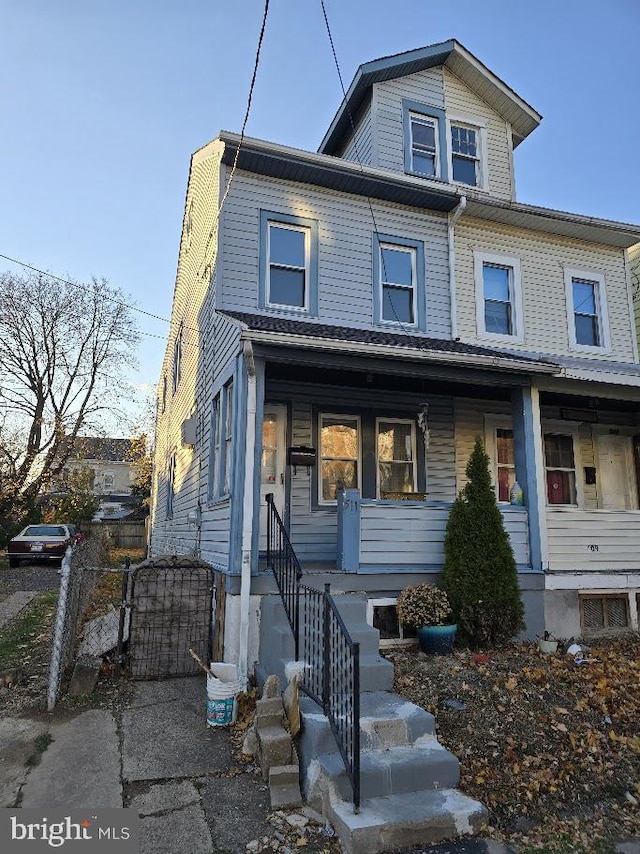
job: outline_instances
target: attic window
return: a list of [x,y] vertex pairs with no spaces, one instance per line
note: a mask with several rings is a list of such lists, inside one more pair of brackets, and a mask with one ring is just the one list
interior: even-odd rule
[[479,170],[480,164],[478,134],[476,129],[471,127],[451,124],[452,173],[454,182],[458,182],[471,186],[479,186]]
[[411,171],[415,173],[429,177],[439,176],[438,127],[437,119],[422,115],[411,114],[410,119],[411,147]]

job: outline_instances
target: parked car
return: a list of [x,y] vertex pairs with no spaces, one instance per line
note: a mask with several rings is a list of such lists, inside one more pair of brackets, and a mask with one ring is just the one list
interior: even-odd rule
[[84,537],[75,525],[67,524],[37,524],[27,526],[16,536],[10,540],[7,549],[10,567],[17,567],[21,560],[32,560],[61,561],[65,554],[68,545],[73,545]]

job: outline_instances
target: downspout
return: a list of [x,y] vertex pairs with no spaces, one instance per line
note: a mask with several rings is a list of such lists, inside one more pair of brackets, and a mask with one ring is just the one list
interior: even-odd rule
[[251,554],[253,515],[254,471],[255,471],[254,456],[256,425],[256,373],[252,343],[246,340],[243,344],[243,353],[247,371],[247,396],[245,446],[245,461],[241,549],[240,624],[238,677],[243,681],[245,689],[248,682],[248,663],[250,614]]
[[448,214],[448,238],[449,260],[450,303],[451,323],[451,336],[452,340],[458,340],[456,297],[455,262],[454,229],[458,220],[466,208],[467,204],[467,198],[463,195],[455,209]]

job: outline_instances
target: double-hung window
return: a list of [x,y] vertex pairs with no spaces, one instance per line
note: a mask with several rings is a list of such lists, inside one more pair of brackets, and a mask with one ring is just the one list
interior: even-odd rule
[[608,319],[603,276],[595,272],[565,269],[565,284],[570,345],[571,349],[593,351],[608,350],[610,345],[609,338]]
[[268,304],[274,306],[285,306],[291,308],[305,309],[308,304],[309,250],[309,236],[308,229],[282,223],[270,222],[268,229]]
[[380,290],[382,302],[381,319],[386,322],[414,325],[416,314],[416,249],[409,247],[381,243],[379,247],[380,258],[379,262]]
[[476,304],[476,314],[478,333],[482,336],[501,339],[507,341],[513,340],[524,341],[523,327],[520,264],[519,259],[489,253],[475,252]]
[[452,181],[472,186],[477,186],[481,183],[480,176],[480,166],[479,133],[477,128],[459,124],[451,124]]
[[234,406],[233,401],[233,380],[229,380],[215,397],[212,403],[210,430],[208,478],[208,500],[212,501],[230,494],[232,479],[233,419]]
[[547,491],[547,500],[549,505],[577,505],[576,480],[576,470],[574,454],[573,434],[547,433],[544,436],[544,447]]
[[209,446],[208,477],[208,500],[211,501],[216,497],[216,485],[219,479],[220,445],[219,447],[220,427],[219,420],[221,411],[220,398],[220,394],[217,394],[212,403],[210,427]]
[[318,222],[312,219],[267,211],[260,211],[260,252],[259,307],[268,309],[317,314],[318,296],[317,288],[318,278]]
[[438,119],[424,115],[411,113],[409,118],[410,130],[410,145],[411,167],[410,171],[428,177],[440,177],[440,162],[438,138]]
[[319,503],[335,503],[338,489],[360,488],[360,459],[361,455],[360,428],[360,419],[356,416],[345,416],[329,414],[320,414],[319,432],[320,438],[320,475],[318,479]]
[[377,493],[379,497],[384,497],[388,492],[410,493],[416,491],[416,467],[415,422],[410,420],[390,419],[379,418],[376,425],[377,443]]

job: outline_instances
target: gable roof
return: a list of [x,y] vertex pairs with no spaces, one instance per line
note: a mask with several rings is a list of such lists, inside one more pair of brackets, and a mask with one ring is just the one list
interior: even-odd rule
[[337,154],[345,137],[351,128],[351,116],[355,116],[374,83],[407,76],[434,67],[444,65],[507,121],[511,124],[514,148],[528,136],[540,123],[542,116],[455,39],[374,60],[359,66],[348,91],[318,149],[321,154]]
[[102,437],[77,437],[74,441],[70,459],[98,460],[116,462],[127,461],[130,455],[131,445],[129,439]]

